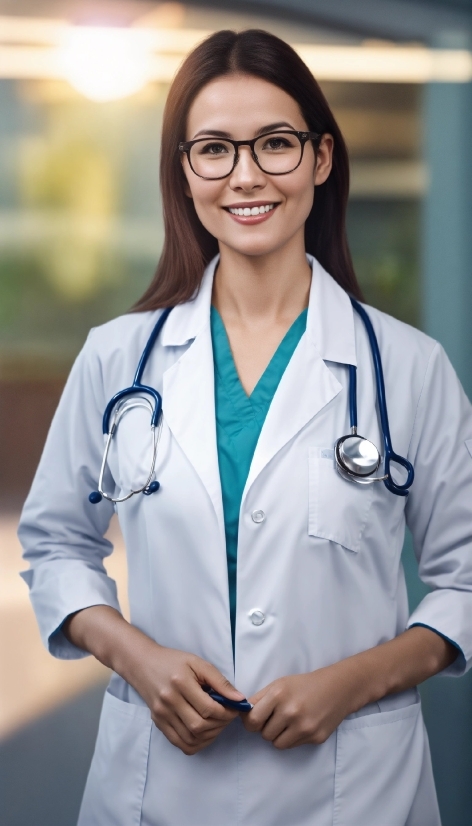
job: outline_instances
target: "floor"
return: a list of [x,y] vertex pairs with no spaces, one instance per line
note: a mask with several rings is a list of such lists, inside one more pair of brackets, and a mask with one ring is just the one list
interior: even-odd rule
[[105,684],[97,683],[19,729],[0,742],[0,823],[4,826],[76,826],[83,791],[93,751],[102,699]]

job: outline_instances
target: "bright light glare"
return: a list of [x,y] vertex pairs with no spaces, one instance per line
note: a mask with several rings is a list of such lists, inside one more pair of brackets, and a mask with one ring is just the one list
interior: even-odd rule
[[[0,78],[58,78],[67,80],[75,89],[92,100],[105,101],[130,96],[150,82],[171,82],[186,54],[211,32],[197,29],[145,27],[138,25],[128,28],[92,27],[72,26],[61,20],[0,16]],[[294,46],[317,79],[348,82],[427,83],[431,82],[468,83],[472,81],[472,53],[466,50],[432,49],[417,45],[365,44],[356,46],[329,44],[305,44]]]
[[66,41],[63,45],[60,59],[65,77],[74,88],[91,100],[100,101],[114,100],[132,95],[142,89],[152,77],[152,46],[145,32],[114,28],[92,27],[71,28]]
[[423,47],[401,46],[370,47],[366,46],[306,45],[294,46],[298,53],[306,63],[317,79],[370,82],[419,83],[435,81],[442,82],[469,82],[472,78],[472,54],[464,50],[434,50]]

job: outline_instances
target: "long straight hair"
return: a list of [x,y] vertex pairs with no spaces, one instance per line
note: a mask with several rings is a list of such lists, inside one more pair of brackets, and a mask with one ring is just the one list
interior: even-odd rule
[[309,130],[319,133],[329,133],[334,137],[333,165],[329,176],[324,184],[317,186],[312,209],[305,223],[305,247],[346,291],[355,297],[361,297],[347,241],[345,222],[349,187],[349,167],[347,149],[339,128],[321,89],[308,68],[294,50],[281,39],[265,31],[253,29],[237,33],[230,31],[220,31],[208,37],[191,52],[180,68],[170,88],[164,112],[161,148],[160,179],[164,218],[165,238],[162,252],[154,278],[143,296],[132,308],[137,312],[173,306],[191,299],[198,292],[206,265],[218,253],[218,241],[203,226],[196,213],[192,199],[185,194],[185,179],[178,147],[180,141],[184,141],[189,110],[194,100],[202,88],[215,79],[233,74],[246,74],[261,78],[281,88],[297,102]]

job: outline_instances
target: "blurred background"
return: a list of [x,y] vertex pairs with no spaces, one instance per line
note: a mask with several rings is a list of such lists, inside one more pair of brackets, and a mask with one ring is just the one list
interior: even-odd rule
[[[42,649],[25,586],[17,574],[22,565],[15,533],[19,512],[40,455],[46,432],[70,366],[90,328],[126,311],[149,284],[159,256],[163,236],[158,171],[161,117],[170,81],[185,54],[208,33],[223,28],[264,27],[293,44],[319,80],[345,136],[351,157],[352,178],[348,230],[357,273],[368,301],[441,340],[470,396],[472,392],[472,231],[472,57],[470,49],[471,0],[355,0],[258,0],[153,4],[144,0],[0,0],[0,822],[6,826],[74,826],[89,764],[107,672],[90,658],[77,662],[57,662]],[[472,812],[472,738],[471,679],[434,679],[421,687],[444,826],[469,826]],[[116,524],[110,529],[116,549],[109,563],[126,612],[126,575],[122,544]],[[408,539],[404,557],[412,608],[424,593]]]

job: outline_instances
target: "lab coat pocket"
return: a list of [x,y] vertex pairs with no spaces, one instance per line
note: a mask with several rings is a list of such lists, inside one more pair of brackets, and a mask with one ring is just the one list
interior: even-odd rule
[[373,496],[373,484],[362,485],[343,479],[337,471],[335,465],[334,452],[333,448],[311,447],[309,451],[309,535],[333,541],[356,553],[359,551]]
[[[398,708],[398,696],[392,695],[392,709],[346,719],[337,730],[334,809],[333,826],[405,826],[410,811],[419,785],[424,755],[424,730],[418,695],[411,704]],[[386,698],[378,704],[380,709],[389,708],[390,698]],[[404,692],[405,702],[411,702],[411,692]]]
[[80,811],[78,826],[103,826],[108,823],[117,826],[140,826],[142,805],[146,780],[152,722],[149,711],[147,707],[124,702],[106,691],[102,711],[96,745]]

